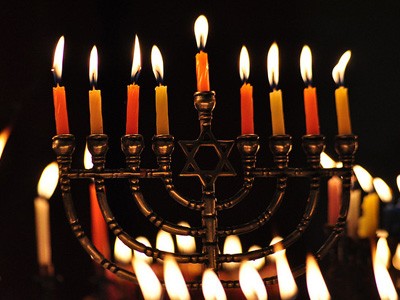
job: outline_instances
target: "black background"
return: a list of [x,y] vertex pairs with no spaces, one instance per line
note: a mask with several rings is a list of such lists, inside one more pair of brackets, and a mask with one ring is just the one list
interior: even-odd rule
[[[217,92],[217,106],[215,110],[214,133],[219,139],[233,139],[240,134],[240,126],[238,57],[242,44],[246,45],[250,53],[251,65],[250,81],[254,87],[255,129],[263,142],[258,165],[271,164],[266,142],[271,133],[268,96],[269,88],[266,72],[266,54],[272,42],[276,40],[280,48],[280,86],[282,90],[287,133],[293,135],[294,145],[292,164],[300,167],[304,162],[299,143],[305,130],[302,94],[303,84],[299,70],[299,57],[302,46],[307,43],[313,51],[313,83],[317,87],[321,132],[327,136],[327,152],[334,157],[333,140],[337,130],[334,97],[335,85],[331,76],[332,69],[344,51],[352,49],[352,57],[346,71],[345,81],[349,91],[353,131],[360,136],[360,147],[356,160],[375,176],[381,177],[397,192],[395,182],[398,166],[396,156],[400,142],[398,121],[400,60],[400,3],[396,1],[178,1],[37,1],[0,3],[0,127],[13,126],[13,131],[0,162],[0,233],[0,294],[6,299],[28,299],[31,295],[33,278],[37,273],[33,204],[38,180],[44,167],[56,157],[51,149],[51,138],[55,133],[52,93],[53,78],[50,72],[55,46],[59,37],[64,34],[66,40],[62,83],[66,88],[71,133],[76,135],[77,147],[74,157],[74,167],[81,167],[85,138],[89,131],[88,96],[88,63],[90,50],[95,43],[99,52],[99,74],[98,87],[102,90],[104,127],[111,140],[107,167],[123,166],[123,157],[119,149],[119,140],[125,129],[126,85],[130,83],[131,58],[134,35],[138,33],[142,52],[142,71],[138,82],[141,86],[140,105],[140,132],[144,135],[147,146],[143,158],[143,167],[155,167],[155,161],[149,144],[155,129],[154,88],[156,84],[150,66],[150,51],[153,44],[158,44],[164,59],[165,83],[168,87],[171,133],[178,139],[196,139],[198,132],[197,114],[193,107],[192,96],[196,87],[194,55],[197,51],[192,25],[199,14],[206,14],[210,27],[206,50],[209,54],[211,88]],[[93,274],[91,261],[71,233],[64,216],[60,192],[58,188],[51,200],[51,215],[53,254],[56,273],[63,276],[68,299],[78,299],[89,292],[88,278]],[[254,241],[261,245],[268,245],[272,233],[286,234],[294,227],[301,213],[306,182],[293,182],[289,191],[289,198],[273,221],[273,225],[243,240],[246,248]],[[111,205],[123,226],[134,235],[147,234],[153,239],[155,232],[138,213],[123,183],[109,183],[108,189]],[[173,221],[185,219],[198,226],[200,219],[180,208],[161,192],[161,183],[153,180],[143,183],[143,190],[156,210]],[[268,201],[273,183],[260,181],[250,200],[232,212],[221,214],[221,223],[226,224],[247,220],[257,215]],[[85,182],[74,185],[78,210],[84,224],[89,225],[88,201]],[[240,183],[240,178],[219,180],[217,195],[222,198],[229,196]],[[199,195],[200,190],[197,179],[178,179],[177,184],[186,194]],[[313,223],[311,233],[319,232],[324,219],[325,197],[320,204],[321,212]],[[179,172],[183,166],[182,151],[177,148],[174,154],[174,172]],[[305,237],[316,242],[303,243],[299,252],[314,249],[318,244],[310,233]],[[231,159],[239,158],[235,152]]]

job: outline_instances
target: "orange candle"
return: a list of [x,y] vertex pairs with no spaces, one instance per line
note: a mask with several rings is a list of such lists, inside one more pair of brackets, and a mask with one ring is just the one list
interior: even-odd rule
[[139,95],[140,87],[135,83],[138,79],[141,67],[140,47],[138,38],[139,37],[135,36],[135,42],[132,67],[131,75],[133,83],[127,86],[127,106],[126,129],[126,134],[137,134],[138,132],[139,103]]
[[163,61],[161,53],[157,46],[153,46],[151,54],[151,57],[153,72],[159,84],[159,86],[155,88],[156,112],[156,132],[158,135],[163,134],[169,134],[169,128],[168,105],[167,86],[162,85],[163,75]]
[[98,58],[97,49],[95,45],[92,49],[90,56],[89,77],[92,88],[89,92],[89,100],[90,120],[90,124],[91,134],[102,134],[103,132],[102,109],[101,94],[100,90],[95,89],[95,84],[97,83],[98,69],[97,71],[98,65]]
[[318,109],[317,101],[316,88],[311,86],[312,76],[312,57],[310,48],[308,46],[304,46],[301,54],[300,63],[301,73],[304,83],[308,85],[304,90],[304,101],[306,124],[306,134],[320,134],[319,124]]
[[335,91],[335,97],[337,117],[338,127],[338,134],[350,134],[352,133],[349,108],[347,88],[343,87],[345,69],[349,60],[351,56],[351,51],[349,50],[343,54],[338,63],[334,68],[332,72],[332,75],[335,82],[339,87]]
[[198,54],[196,54],[196,67],[197,87],[197,91],[210,91],[209,74],[208,55],[203,51],[205,47],[207,39],[208,31],[208,23],[206,18],[203,14],[197,18],[194,27],[197,45],[199,50],[200,50]]
[[239,73],[243,84],[240,90],[241,108],[241,123],[242,135],[247,134],[254,134],[253,108],[253,87],[246,82],[249,76],[250,68],[250,63],[247,48],[243,45],[240,55]]
[[328,180],[328,224],[335,224],[339,215],[340,206],[341,206],[342,187],[342,183],[341,179],[337,176],[334,176]]
[[61,36],[57,44],[56,49],[54,55],[53,67],[52,71],[53,71],[56,83],[56,87],[53,87],[53,97],[55,113],[56,129],[57,134],[69,134],[69,127],[67,109],[65,88],[59,85],[59,81],[61,80],[64,45],[64,38],[65,37]]
[[281,90],[275,90],[278,84],[279,78],[279,50],[277,44],[273,43],[268,53],[267,60],[267,65],[269,82],[273,90],[270,94],[270,103],[272,126],[272,135],[281,135],[285,134],[285,129],[283,109],[282,98],[282,94]]

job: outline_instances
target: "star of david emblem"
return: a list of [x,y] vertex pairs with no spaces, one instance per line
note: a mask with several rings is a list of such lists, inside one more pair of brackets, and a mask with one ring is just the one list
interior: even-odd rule
[[[234,140],[216,140],[211,132],[203,131],[197,140],[193,140],[179,141],[179,145],[180,145],[187,158],[185,165],[180,175],[181,176],[198,176],[203,186],[214,183],[219,176],[235,176],[236,172],[228,159],[228,157],[234,145]],[[202,147],[215,151],[215,153],[218,157],[218,161],[214,169],[209,170],[201,169],[196,159],[196,155]]]

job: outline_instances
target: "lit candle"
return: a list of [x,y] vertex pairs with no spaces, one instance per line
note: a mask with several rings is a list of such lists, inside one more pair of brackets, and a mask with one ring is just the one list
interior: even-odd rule
[[282,98],[282,94],[281,90],[276,89],[278,84],[279,78],[279,50],[277,44],[273,43],[269,50],[267,58],[267,63],[268,75],[269,83],[273,90],[270,94],[270,104],[272,124],[272,135],[278,135],[285,134],[285,130],[283,109]]
[[133,83],[127,86],[127,106],[126,129],[126,134],[137,134],[138,132],[139,103],[139,96],[140,86],[136,84],[140,73],[141,67],[141,57],[139,41],[136,34],[135,39],[133,58],[131,73],[131,76]]
[[52,72],[53,72],[56,84],[56,87],[53,87],[53,97],[55,113],[56,129],[57,134],[68,134],[69,132],[68,116],[67,112],[66,97],[65,88],[59,85],[61,80],[62,72],[63,55],[64,49],[64,36],[61,36],[57,44],[56,49],[54,54],[54,58]]
[[300,60],[300,66],[302,78],[304,82],[307,86],[304,90],[304,103],[306,122],[306,134],[319,134],[320,132],[319,126],[318,107],[317,101],[316,88],[312,86],[312,56],[310,48],[306,44],[302,50]]
[[90,118],[90,122],[91,134],[102,134],[103,132],[102,110],[101,95],[101,91],[94,88],[97,82],[98,72],[98,55],[96,45],[92,49],[90,56],[89,73],[89,77],[92,88],[89,92],[89,100]]
[[196,67],[197,87],[197,91],[210,91],[209,74],[208,55],[203,51],[205,47],[207,39],[208,33],[208,22],[205,16],[201,14],[197,19],[195,23],[194,28],[197,45],[199,52],[196,56]]
[[163,61],[161,53],[157,46],[153,46],[151,53],[151,60],[152,64],[153,72],[159,85],[155,89],[156,113],[156,131],[158,135],[163,134],[169,134],[168,104],[167,87],[168,86],[162,85],[163,77]]
[[240,77],[243,83],[243,84],[240,90],[241,106],[241,123],[242,135],[247,134],[254,134],[253,108],[253,87],[247,83],[249,76],[250,70],[250,66],[249,55],[246,47],[243,46],[240,53],[240,58],[239,69]]
[[348,50],[343,54],[338,63],[334,68],[332,72],[332,75],[335,82],[339,87],[335,91],[336,108],[338,127],[338,134],[351,134],[352,132],[350,118],[349,106],[348,101],[348,93],[347,88],[343,87],[344,79],[344,74],[347,64],[350,59],[351,55],[351,51]]
[[54,192],[58,182],[58,164],[54,162],[48,165],[43,171],[37,187],[38,197],[34,200],[35,216],[36,230],[38,263],[41,268],[52,274],[53,270],[52,264],[51,249],[50,224],[49,207],[49,200]]

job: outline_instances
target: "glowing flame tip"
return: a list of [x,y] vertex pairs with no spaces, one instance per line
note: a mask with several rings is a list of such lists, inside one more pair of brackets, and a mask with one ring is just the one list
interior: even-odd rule
[[332,72],[332,76],[334,80],[337,85],[343,85],[344,81],[344,73],[347,65],[351,57],[351,51],[349,50],[347,50],[341,57],[339,60],[338,64],[333,68]]
[[274,42],[271,46],[268,52],[267,59],[267,64],[268,76],[269,82],[271,87],[275,87],[278,85],[279,79],[279,50],[278,46],[276,42]]
[[135,35],[135,39],[133,53],[133,59],[131,71],[131,77],[133,82],[136,82],[139,76],[139,75],[141,68],[141,56],[139,40],[137,35]]
[[195,35],[196,39],[197,46],[199,50],[203,50],[205,47],[207,40],[209,27],[207,19],[204,15],[200,15],[196,20],[194,26]]
[[151,60],[153,72],[157,82],[161,84],[163,80],[164,75],[164,71],[163,60],[161,53],[159,49],[156,45],[153,45],[151,53]]
[[63,61],[64,45],[64,36],[61,36],[57,44],[54,54],[53,66],[52,70],[54,74],[56,82],[58,82],[61,80],[62,72]]
[[57,162],[52,162],[46,166],[41,175],[40,179],[38,183],[37,190],[39,196],[46,199],[50,199],[54,191],[57,186],[59,177],[59,170]]
[[303,80],[305,84],[311,84],[312,78],[312,55],[309,46],[305,45],[302,50],[300,58],[300,65],[301,75]]
[[98,53],[97,48],[98,47],[94,46],[93,47],[90,54],[89,71],[89,78],[91,86],[93,86],[97,83],[98,73]]
[[246,82],[248,80],[250,72],[250,63],[248,51],[246,47],[244,46],[243,45],[240,54],[240,56],[239,71],[242,82]]

